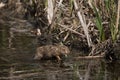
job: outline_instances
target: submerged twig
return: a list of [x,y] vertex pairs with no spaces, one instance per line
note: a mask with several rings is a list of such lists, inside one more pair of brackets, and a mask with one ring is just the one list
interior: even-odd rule
[[87,69],[84,77],[84,80],[89,80],[90,76],[91,69],[92,67],[93,61],[90,61]]
[[11,62],[9,60],[3,57],[0,57],[0,59],[6,62]]
[[78,57],[74,57],[75,60],[84,59],[94,59],[103,58],[103,56],[80,56]]

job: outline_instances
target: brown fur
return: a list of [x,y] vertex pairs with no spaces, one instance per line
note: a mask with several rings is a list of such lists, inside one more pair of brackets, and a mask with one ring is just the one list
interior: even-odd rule
[[59,60],[61,60],[60,56],[69,54],[70,52],[69,48],[67,46],[61,45],[48,45],[44,46],[38,47],[36,52],[37,52],[35,55],[34,59],[36,59],[40,60],[42,58],[46,58],[47,57],[48,58],[55,57]]

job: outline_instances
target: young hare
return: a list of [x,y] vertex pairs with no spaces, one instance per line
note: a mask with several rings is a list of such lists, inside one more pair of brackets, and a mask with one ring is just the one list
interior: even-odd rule
[[62,55],[67,56],[70,52],[70,51],[68,47],[64,45],[48,45],[44,46],[38,47],[36,52],[37,52],[35,55],[34,59],[40,60],[42,58],[50,58],[55,57],[58,59],[56,60],[61,60],[61,56],[64,56]]

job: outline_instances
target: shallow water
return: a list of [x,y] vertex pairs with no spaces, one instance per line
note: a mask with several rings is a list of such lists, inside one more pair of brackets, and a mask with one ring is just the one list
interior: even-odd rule
[[37,45],[37,41],[35,36],[31,36],[27,34],[14,32],[14,33],[11,34],[10,30],[11,29],[6,26],[0,26],[0,80],[120,80],[120,63],[119,61],[112,63],[108,63],[103,60],[98,59],[88,60],[83,59],[77,60],[72,59],[72,56],[77,56],[78,54],[74,52],[71,52],[74,54],[70,54],[70,56],[61,63],[58,62],[53,60],[41,61],[36,61],[33,59]]

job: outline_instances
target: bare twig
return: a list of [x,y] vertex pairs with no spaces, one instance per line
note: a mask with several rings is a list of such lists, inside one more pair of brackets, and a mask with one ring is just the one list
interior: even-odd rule
[[[85,20],[85,17],[83,17],[80,10],[77,12],[77,14],[79,19],[82,26],[87,39],[88,45],[91,46],[92,44],[91,39],[88,32],[88,28]],[[78,10],[79,9],[77,4],[76,0],[74,0],[74,5],[76,10]]]
[[54,9],[53,0],[48,0],[48,3],[47,14],[48,12],[47,16],[49,24],[53,23],[52,22],[52,20],[54,15],[54,11],[53,7]]
[[120,11],[120,0],[118,0],[118,8],[117,12],[116,25],[116,35],[118,32],[118,27],[119,23]]
[[[102,22],[102,25],[108,25],[110,23],[108,22]],[[91,22],[90,26],[96,26],[96,24],[92,23]]]
[[64,0],[60,0],[58,6],[62,6],[61,5],[63,1]]
[[70,31],[83,37],[84,39],[85,37],[86,36],[72,29],[65,26],[66,25],[58,24],[60,26]]

